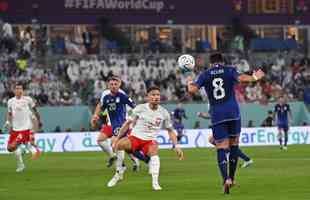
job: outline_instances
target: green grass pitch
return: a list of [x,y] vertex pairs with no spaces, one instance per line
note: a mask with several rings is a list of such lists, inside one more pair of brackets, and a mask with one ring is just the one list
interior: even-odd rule
[[254,165],[245,169],[237,169],[237,181],[240,186],[233,188],[228,196],[222,194],[221,181],[216,162],[216,153],[214,149],[184,149],[186,157],[185,161],[178,161],[173,150],[160,150],[161,165],[160,183],[164,190],[156,192],[151,190],[151,177],[147,173],[147,167],[143,164],[140,172],[136,173],[132,172],[130,161],[126,160],[128,168],[125,176],[125,180],[121,182],[114,188],[109,188],[105,186],[114,173],[105,167],[106,156],[103,152],[70,153],[46,153],[37,161],[29,161],[29,155],[25,158],[27,169],[22,173],[16,174],[15,169],[15,157],[11,155],[0,155],[0,200],[141,200],[219,200],[223,199],[250,200],[310,200],[310,145],[289,146],[288,152],[280,151],[278,147],[259,147],[243,148],[244,152],[251,156],[254,160]]

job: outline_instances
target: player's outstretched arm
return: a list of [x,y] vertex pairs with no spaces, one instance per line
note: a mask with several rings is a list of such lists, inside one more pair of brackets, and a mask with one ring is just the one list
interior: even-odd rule
[[263,78],[265,74],[260,68],[259,70],[255,71],[252,75],[242,74],[239,76],[239,81],[242,82],[254,82],[259,80]]
[[177,143],[177,137],[175,131],[172,129],[167,129],[170,140],[171,140],[175,150],[179,159],[179,160],[183,160],[184,158],[184,154],[183,152]]
[[197,112],[197,116],[204,119],[210,119],[210,117],[208,113],[206,112]]

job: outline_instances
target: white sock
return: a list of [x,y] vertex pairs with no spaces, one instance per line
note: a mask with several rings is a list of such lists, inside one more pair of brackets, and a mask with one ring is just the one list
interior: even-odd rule
[[159,175],[160,165],[160,160],[158,155],[154,156],[153,155],[150,159],[150,166],[149,164],[151,174],[152,176],[152,183],[154,184],[158,184]]
[[32,155],[36,154],[37,150],[36,148],[29,143],[27,145],[26,143],[26,148],[30,151]]
[[121,150],[122,151],[117,151],[116,154],[117,158],[116,163],[116,171],[118,172],[122,172],[123,170],[123,163],[125,156],[125,151]]
[[103,140],[105,141],[98,141],[99,146],[101,147],[103,151],[104,151],[111,157],[115,156],[115,155],[109,141],[107,140]]
[[24,165],[22,155],[22,151],[23,151],[20,146],[18,147],[17,148],[14,153],[15,153],[17,164],[18,168],[20,165]]

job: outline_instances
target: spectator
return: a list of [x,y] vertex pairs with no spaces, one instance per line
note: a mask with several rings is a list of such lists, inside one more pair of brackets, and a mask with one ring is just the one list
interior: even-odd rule
[[87,54],[90,54],[91,53],[91,49],[93,42],[93,36],[91,32],[90,32],[88,28],[86,28],[86,32],[85,32],[82,34],[84,47],[85,47]]
[[268,111],[268,115],[267,116],[264,120],[261,125],[263,127],[272,127],[273,125],[273,112],[272,111]]
[[271,96],[273,100],[278,99],[282,94],[282,87],[275,81],[274,80],[271,84]]
[[73,40],[71,36],[66,36],[64,41],[65,43],[65,47],[68,54],[77,55],[83,55],[84,53],[83,49],[75,42]]
[[71,61],[67,69],[67,74],[70,80],[72,85],[77,81],[79,80],[80,75],[79,66],[75,63],[77,62]]
[[241,83],[239,84],[235,87],[235,92],[236,98],[239,103],[245,103],[245,95],[244,97],[245,92],[245,88],[243,84]]
[[60,100],[61,104],[67,106],[72,105],[72,101],[73,102],[71,97],[70,96],[68,92],[64,92],[63,95],[63,96]]
[[72,105],[82,105],[82,101],[80,97],[78,96],[77,92],[73,92],[72,103]]
[[59,133],[61,132],[61,129],[59,125],[57,127],[56,125],[54,132]]
[[239,61],[240,62],[236,64],[236,66],[239,72],[242,73],[248,72],[250,71],[250,67],[247,61],[248,60],[242,59]]
[[100,80],[96,80],[94,84],[94,94],[97,99],[99,97],[100,98],[102,92],[106,89],[106,85],[104,81]]
[[200,129],[201,128],[200,121],[195,121],[195,123],[193,127],[193,129]]
[[9,55],[10,54],[13,52],[14,48],[14,38],[12,26],[10,23],[6,22],[7,23],[4,23],[2,27],[3,33],[3,42],[5,47],[8,51]]
[[245,90],[246,94],[246,98],[248,102],[255,102],[258,98],[256,97],[258,97],[255,85],[257,83],[253,83],[249,85],[248,85]]
[[247,127],[250,128],[254,127],[254,121],[253,120],[249,120],[248,123]]
[[259,104],[262,105],[266,105],[264,106],[268,105],[268,96],[267,95],[263,93],[261,96],[261,98],[259,100]]
[[32,51],[32,47],[34,40],[32,33],[31,27],[29,25],[25,30],[21,32],[21,39],[23,43],[23,50],[24,52],[27,56],[27,58],[30,57]]

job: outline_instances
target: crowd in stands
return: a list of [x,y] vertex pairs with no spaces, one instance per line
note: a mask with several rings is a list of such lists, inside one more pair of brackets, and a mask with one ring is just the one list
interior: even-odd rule
[[[123,82],[123,89],[138,102],[143,101],[147,87],[151,85],[159,85],[162,90],[162,101],[187,101],[192,100],[186,93],[186,82],[185,76],[177,71],[176,61],[174,57],[157,58],[153,56],[148,56],[143,58],[127,57],[120,55],[111,55],[105,58],[99,58],[96,56],[92,56],[86,59],[63,59],[56,63],[54,67],[47,67],[40,64],[31,59],[27,59],[27,67],[23,68],[18,63],[18,56],[14,54],[2,54],[0,61],[1,65],[0,86],[1,101],[3,105],[12,94],[10,86],[16,81],[23,81],[28,85],[27,89],[27,93],[32,96],[38,101],[40,105],[68,105],[95,104],[101,93],[106,87],[106,80],[112,74],[120,76]],[[309,104],[309,93],[310,73],[309,60],[304,58],[298,59],[294,58],[287,62],[281,54],[272,63],[267,60],[258,65],[263,68],[267,75],[265,79],[257,83],[247,84],[239,84],[236,88],[236,93],[238,101],[242,103],[251,102],[258,102],[262,104],[267,104],[271,101],[275,101],[279,96],[284,95],[290,100],[304,100]],[[253,70],[245,59],[237,60],[233,61],[239,71],[244,72]],[[201,96],[195,96],[194,100],[202,100]]]
[[[266,73],[266,77],[264,80],[257,83],[249,84],[239,84],[236,89],[237,97],[240,102],[259,102],[263,104],[266,104],[271,101],[275,101],[280,96],[285,95],[288,101],[297,100],[305,100],[308,105],[310,100],[307,100],[307,95],[309,95],[310,79],[310,59],[296,52],[292,51],[293,52],[286,52],[278,53],[260,58],[255,58],[255,56],[252,57],[253,62],[251,62],[251,66],[255,66],[254,69],[258,67],[262,68]],[[242,60],[238,63],[236,65],[241,72],[246,72],[250,67],[246,60]]]
[[[64,72],[59,72],[56,68],[48,67],[38,62],[38,57],[43,55],[41,49],[46,49],[41,44],[45,43],[40,38],[36,45],[33,42],[33,38],[31,35],[31,31],[28,27],[19,35],[14,34],[12,26],[8,23],[4,23],[0,20],[0,104],[5,105],[9,98],[14,97],[13,88],[15,82],[22,82],[26,87],[26,94],[34,97],[39,105],[71,105],[75,102],[73,98],[69,97],[69,93],[66,92],[68,87],[65,81],[63,81],[61,74]],[[37,54],[36,50],[42,53]]]
[[[67,67],[67,74],[76,92],[80,94],[88,94],[91,96],[83,96],[83,100],[87,100],[88,103],[92,102],[92,97],[99,97],[101,91],[106,88],[105,81],[109,75],[114,74],[119,75],[123,81],[124,90],[137,101],[142,101],[147,87],[154,84],[161,87],[163,96],[162,101],[187,101],[192,100],[186,93],[186,85],[185,76],[177,71],[176,61],[174,57],[163,57],[147,56],[143,58],[127,57],[113,54],[108,57],[103,59],[95,57],[89,59],[60,61],[66,63]],[[278,97],[284,95],[289,101],[296,100],[305,100],[308,104],[307,97],[309,94],[310,72],[310,60],[294,52],[285,52],[283,53],[278,53],[271,57],[261,60],[257,59],[251,64],[251,59],[247,60],[234,55],[231,61],[233,65],[237,67],[240,72],[250,73],[259,67],[263,69],[267,75],[265,79],[257,83],[247,84],[239,84],[236,88],[236,94],[239,102],[243,103],[254,102],[265,104],[276,101]],[[202,100],[202,96],[195,96],[194,100]]]

